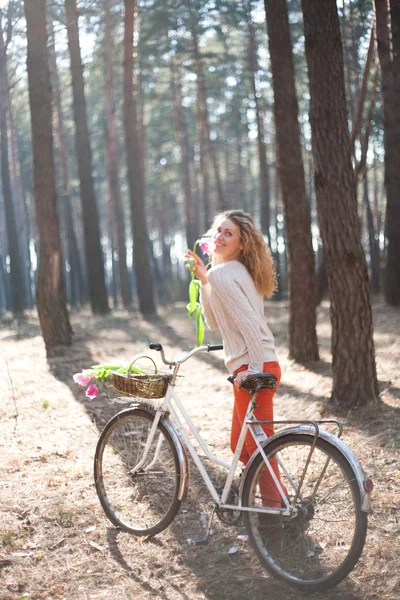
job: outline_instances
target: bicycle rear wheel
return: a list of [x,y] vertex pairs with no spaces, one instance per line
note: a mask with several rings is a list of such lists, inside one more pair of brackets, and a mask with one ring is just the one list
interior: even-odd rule
[[[349,574],[360,556],[364,545],[367,528],[367,514],[361,510],[360,492],[354,471],[344,456],[331,443],[318,438],[301,487],[301,497],[296,502],[297,513],[293,518],[271,515],[261,515],[251,511],[243,513],[250,540],[260,560],[273,576],[300,590],[311,592],[324,590],[337,584]],[[265,449],[268,459],[275,457],[281,461],[279,468],[281,482],[287,489],[289,500],[294,500],[295,494],[290,477],[297,488],[301,479],[314,437],[307,434],[287,434],[271,442]],[[259,508],[266,504],[266,498],[261,496],[260,487],[265,466],[262,456],[258,455],[249,469],[243,488],[243,505]],[[265,481],[262,487],[265,495]]]
[[141,408],[133,408],[120,412],[111,419],[105,427],[99,439],[95,453],[94,472],[96,489],[102,506],[107,516],[113,524],[134,535],[143,536],[155,535],[165,529],[173,520],[179,509],[181,501],[178,496],[181,478],[180,466],[176,444],[162,421],[159,422],[145,462],[139,469],[135,468],[141,460],[154,418],[153,414]]

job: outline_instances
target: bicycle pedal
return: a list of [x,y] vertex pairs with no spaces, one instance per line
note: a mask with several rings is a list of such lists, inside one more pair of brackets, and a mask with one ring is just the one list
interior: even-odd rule
[[208,545],[209,541],[209,538],[207,537],[199,537],[195,538],[188,538],[187,542],[188,542],[189,545],[197,546]]

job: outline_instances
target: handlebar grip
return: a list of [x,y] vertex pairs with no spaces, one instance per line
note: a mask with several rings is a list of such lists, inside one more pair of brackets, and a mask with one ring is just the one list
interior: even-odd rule
[[150,343],[149,348],[152,350],[161,351],[162,349],[162,345],[159,343]]
[[236,374],[231,374],[233,375],[230,375],[227,379],[229,382],[233,384],[236,377]]
[[207,346],[208,352],[213,351],[222,350],[223,348],[223,344],[216,344],[212,345],[208,344]]

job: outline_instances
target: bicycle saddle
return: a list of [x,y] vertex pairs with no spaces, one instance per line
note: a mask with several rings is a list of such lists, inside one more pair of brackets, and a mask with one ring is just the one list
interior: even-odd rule
[[[275,375],[271,373],[256,373],[246,377],[242,382],[241,387],[247,391],[252,394],[257,392],[262,389],[276,389],[277,379]],[[236,376],[236,375],[231,375],[228,379],[232,384]]]

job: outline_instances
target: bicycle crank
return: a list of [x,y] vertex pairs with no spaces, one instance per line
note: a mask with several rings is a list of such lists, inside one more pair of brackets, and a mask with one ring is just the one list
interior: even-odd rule
[[[216,513],[221,522],[228,525],[234,525],[238,523],[240,519],[242,514],[240,510],[236,510],[224,508],[216,507]],[[239,500],[239,487],[233,484],[227,498],[226,503],[231,505],[238,504]],[[223,488],[216,490],[221,497]]]

